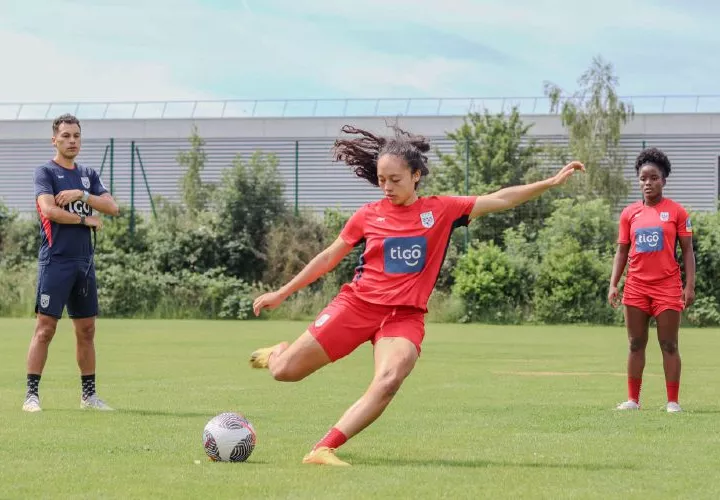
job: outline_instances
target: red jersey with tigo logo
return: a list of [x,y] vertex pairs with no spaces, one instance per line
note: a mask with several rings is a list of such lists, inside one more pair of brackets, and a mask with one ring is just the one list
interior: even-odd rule
[[673,278],[680,279],[680,268],[676,258],[676,249],[678,236],[692,236],[691,220],[683,206],[666,198],[654,206],[647,206],[641,201],[632,204],[624,209],[620,217],[618,243],[630,245],[628,277],[646,282],[655,282]]
[[395,206],[386,199],[367,204],[358,210],[349,220],[340,235],[347,244],[356,245],[364,240],[366,246],[352,283],[349,285],[360,299],[373,304],[414,307],[427,312],[427,302],[437,280],[449,243],[450,236],[454,228],[466,225],[477,197],[433,196],[420,198],[410,206]]

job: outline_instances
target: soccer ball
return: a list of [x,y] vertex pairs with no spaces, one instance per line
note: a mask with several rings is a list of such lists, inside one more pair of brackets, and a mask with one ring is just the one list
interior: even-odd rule
[[203,434],[203,441],[206,454],[214,461],[227,462],[242,462],[248,459],[254,449],[256,442],[256,435],[252,424],[241,414],[230,412],[225,412],[214,417],[206,424]]

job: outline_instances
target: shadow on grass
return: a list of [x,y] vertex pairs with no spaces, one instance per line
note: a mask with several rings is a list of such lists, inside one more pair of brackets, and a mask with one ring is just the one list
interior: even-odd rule
[[574,463],[530,462],[516,462],[510,461],[473,459],[463,460],[439,459],[408,459],[404,458],[392,459],[382,459],[366,457],[353,456],[349,454],[347,456],[354,466],[410,466],[478,468],[493,467],[508,467],[562,469],[575,469],[591,471],[616,470],[640,470],[638,466],[634,464]]
[[210,419],[221,411],[194,412],[178,411],[147,410],[143,409],[122,409],[116,408],[115,411],[105,412],[76,409],[59,408],[51,409],[43,409],[43,413],[59,413],[63,412],[74,413],[106,413],[109,415],[131,415],[148,416],[171,417],[191,418],[192,417],[206,417]]
[[264,460],[256,460],[251,458],[244,462],[216,462],[209,460],[207,461],[206,465],[217,467],[241,467],[262,466],[269,465],[271,462]]
[[691,414],[720,414],[720,408],[707,407],[709,408],[704,408],[690,409],[686,411],[686,413]]
[[123,414],[130,414],[144,416],[153,416],[176,417],[190,418],[191,417],[204,417],[211,418],[221,412],[219,411],[193,412],[187,411],[172,411],[156,410],[134,409],[118,409],[116,413]]

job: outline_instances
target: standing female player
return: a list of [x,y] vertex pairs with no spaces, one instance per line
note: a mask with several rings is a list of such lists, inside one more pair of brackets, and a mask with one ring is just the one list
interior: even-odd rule
[[[628,400],[616,408],[621,410],[638,409],[650,318],[656,317],[658,339],[662,352],[667,394],[666,412],[681,412],[678,402],[681,361],[678,349],[678,333],[682,311],[694,302],[695,268],[691,222],[685,209],[679,204],[663,196],[663,189],[671,170],[671,162],[661,150],[652,148],[642,151],[636,160],[635,167],[644,199],[627,206],[620,215],[618,245],[609,287],[608,301],[616,308],[619,304],[618,284],[629,257],[630,261],[622,301],[625,306],[625,321],[629,339],[628,371]],[[678,238],[682,249],[687,284],[683,290],[680,268],[676,260],[676,249]]]
[[335,456],[336,449],[369,425],[381,415],[413,368],[419,355],[424,334],[424,320],[428,299],[435,285],[453,229],[485,214],[510,209],[540,195],[551,187],[561,185],[577,170],[585,170],[578,161],[568,164],[552,177],[536,183],[511,187],[487,195],[459,197],[443,196],[418,197],[417,188],[421,178],[429,173],[426,155],[431,146],[424,138],[411,135],[396,128],[394,138],[384,138],[346,125],[342,132],[363,136],[336,141],[334,158],[348,163],[356,175],[383,189],[384,199],[364,205],[350,218],[338,238],[287,284],[277,291],[260,296],[254,303],[254,312],[276,308],[288,297],[332,270],[356,245],[364,241],[366,246],[352,283],[344,285],[339,293],[300,337],[291,346],[286,342],[255,351],[249,360],[254,368],[268,368],[277,381],[299,381],[329,363],[342,359],[368,340],[374,344],[375,375],[365,394],[350,408],[303,460],[305,464],[350,465]]

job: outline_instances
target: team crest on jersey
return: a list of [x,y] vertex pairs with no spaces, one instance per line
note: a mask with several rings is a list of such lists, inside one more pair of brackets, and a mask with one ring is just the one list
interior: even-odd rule
[[669,221],[669,212],[661,212],[660,215],[660,220],[663,222],[665,222]]
[[426,228],[430,228],[433,227],[435,220],[434,222],[434,217],[432,211],[428,211],[430,212],[425,212],[420,214],[421,221],[422,225]]
[[91,188],[90,187],[90,181],[88,177],[81,177],[81,181],[83,186],[87,189]]
[[46,308],[49,306],[50,302],[50,296],[46,294],[41,294],[40,300],[40,304],[42,308]]

